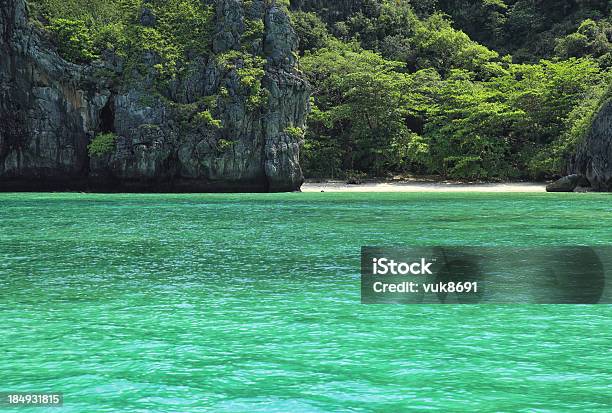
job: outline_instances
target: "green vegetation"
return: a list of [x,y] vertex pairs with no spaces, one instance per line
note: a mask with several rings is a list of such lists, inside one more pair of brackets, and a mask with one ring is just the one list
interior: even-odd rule
[[49,28],[57,37],[59,45],[59,52],[69,60],[77,62],[84,62],[89,61],[97,57],[93,51],[93,41],[91,33],[87,28],[84,22],[79,20],[58,19],[54,19]]
[[[609,1],[451,0],[358,0],[351,2],[287,0],[276,3],[290,7],[292,21],[300,40],[300,68],[313,86],[312,112],[306,129],[286,128],[286,133],[305,142],[302,161],[307,175],[321,177],[405,174],[434,174],[461,179],[543,178],[562,173],[576,145],[581,141],[602,101],[608,96],[612,63],[612,22]],[[160,93],[198,57],[211,55],[212,22],[214,2],[189,0],[30,0],[31,15],[48,29],[64,58],[79,63],[90,62],[111,51],[124,59],[123,82],[149,75],[152,68]],[[267,104],[268,92],[262,85],[266,61],[259,53],[265,29],[263,21],[244,17],[239,48],[214,56],[220,68],[234,73],[239,81],[235,93],[246,96],[250,111],[261,110]],[[227,85],[221,85],[209,102],[186,105],[186,120],[217,129],[224,127],[215,117],[216,103],[231,99]],[[253,3],[245,0],[244,7],[252,10]]]
[[305,134],[304,130],[302,128],[294,127],[289,127],[285,129],[285,133],[286,133],[293,138],[297,140],[300,140],[304,138],[304,134]]
[[[308,2],[299,2],[303,7],[293,13],[294,24],[301,39],[301,68],[314,86],[313,111],[309,119],[303,162],[308,175],[315,177],[350,176],[361,173],[378,176],[397,173],[434,174],[460,179],[479,179],[542,178],[562,173],[569,157],[587,129],[608,88],[612,31],[606,2],[582,2],[554,1],[534,6],[533,2],[494,0],[471,1],[399,0],[362,0],[349,7],[330,2],[330,8],[322,11],[307,8]],[[524,36],[524,30],[532,34],[530,38]]]
[[[600,35],[609,30],[610,4],[608,0],[548,0],[544,1],[522,0],[438,0],[430,3],[437,3],[438,8],[452,18],[456,27],[466,32],[472,39],[504,54],[511,54],[517,63],[527,62],[536,63],[542,58],[551,59],[560,55],[556,52],[564,50],[557,48],[566,36],[576,33],[587,36],[590,42],[609,45],[610,41]],[[585,32],[586,27],[579,29],[584,23],[589,21],[598,26],[599,35],[594,31]],[[573,57],[581,57],[595,51],[586,49]],[[594,57],[608,53],[600,49]],[[422,3],[417,0],[412,3]],[[590,22],[587,26],[593,26]]]
[[79,63],[88,62],[96,59],[105,51],[112,51],[126,59],[128,69],[126,73],[130,76],[132,70],[142,69],[143,53],[152,52],[159,62],[155,67],[162,76],[173,77],[192,57],[208,54],[210,49],[213,10],[211,6],[199,1],[185,0],[150,0],[145,3],[141,0],[35,0],[29,2],[32,17],[44,23],[54,35],[60,54],[68,60]]
[[117,137],[117,135],[113,133],[102,133],[97,135],[91,142],[88,146],[88,152],[90,156],[95,157],[99,157],[107,155],[111,153],[115,148]]
[[230,150],[230,149],[234,147],[235,143],[236,142],[225,139],[219,139],[217,142],[217,150],[219,153],[223,153]]
[[200,120],[201,121],[206,125],[212,126],[218,129],[222,128],[222,123],[220,120],[214,119],[214,118],[209,110],[204,110],[206,111],[199,112],[197,115]]

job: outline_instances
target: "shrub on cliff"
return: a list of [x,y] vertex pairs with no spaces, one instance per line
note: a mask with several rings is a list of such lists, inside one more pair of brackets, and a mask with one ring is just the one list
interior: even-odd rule
[[[139,0],[33,0],[31,9],[34,16],[46,24],[47,28],[54,33],[60,54],[68,60],[79,63],[91,61],[108,48],[129,59],[128,66],[140,59],[144,51],[154,52],[162,61],[160,65],[161,73],[174,75],[178,66],[188,60],[189,55],[207,55],[210,49],[213,7],[200,1],[186,0],[152,0],[144,4]],[[147,20],[143,18],[144,14],[151,17]]]
[[68,60],[75,62],[87,62],[97,57],[94,51],[94,43],[92,33],[87,27],[84,21],[64,19],[59,18],[52,20],[49,30],[54,33],[58,46],[58,52]]
[[116,143],[117,135],[113,133],[101,133],[96,136],[91,142],[88,146],[88,151],[89,155],[93,157],[97,157],[104,156],[110,154],[114,150]]

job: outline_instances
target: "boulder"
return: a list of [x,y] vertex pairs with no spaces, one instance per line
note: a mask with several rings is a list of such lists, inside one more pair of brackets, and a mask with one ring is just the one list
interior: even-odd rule
[[574,192],[578,188],[589,188],[590,184],[588,180],[583,176],[575,174],[573,175],[566,176],[550,184],[546,188],[547,192]]
[[576,153],[570,164],[570,172],[582,175],[586,177],[595,191],[612,191],[612,99],[609,99],[603,104],[595,117],[589,130],[583,142],[580,144]]

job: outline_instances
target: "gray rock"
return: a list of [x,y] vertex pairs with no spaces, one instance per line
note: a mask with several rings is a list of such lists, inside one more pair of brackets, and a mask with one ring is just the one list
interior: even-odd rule
[[294,52],[297,48],[299,39],[290,23],[289,17],[283,9],[279,7],[273,6],[268,9],[265,19],[266,33],[264,47],[268,60],[273,66],[290,70],[296,65],[296,58]]
[[243,17],[244,15],[242,5],[240,0],[218,0],[215,2],[216,18],[215,32],[213,40],[213,52],[220,53],[233,49],[239,49],[241,35],[244,29],[243,24]]
[[547,192],[574,192],[578,188],[589,188],[590,184],[588,180],[583,176],[574,174],[562,178],[552,183],[546,187]]
[[88,169],[87,145],[99,123],[99,116],[111,92],[93,79],[86,83],[87,68],[69,63],[57,56],[43,40],[36,29],[28,24],[24,0],[0,0],[0,189],[33,189],[46,182],[51,190],[66,186],[62,182],[76,183],[85,177]]
[[[24,0],[0,0],[0,156],[0,190],[51,189],[166,191],[290,191],[299,189],[303,181],[299,160],[301,140],[286,133],[287,129],[304,127],[308,110],[310,87],[297,69],[294,55],[297,39],[284,9],[262,0],[254,0],[245,11],[243,2],[238,0],[213,0],[216,12],[212,51],[210,56],[193,56],[183,75],[159,89],[154,66],[161,61],[155,53],[144,50],[140,62],[145,71],[130,73],[131,82],[119,85],[99,74],[101,69],[120,75],[124,65],[121,58],[107,50],[100,61],[87,65],[76,65],[63,60],[45,40],[45,36],[28,23]],[[214,54],[240,49],[245,18],[265,20],[265,31],[260,42],[251,44],[247,52],[262,55],[267,59],[262,86],[270,97],[264,107],[253,108],[249,103],[250,95],[241,84],[237,72],[220,65]],[[108,155],[89,157],[87,146],[96,135],[110,132],[116,135],[115,148]],[[196,121],[203,100],[212,102],[209,111],[221,122],[221,126]],[[154,23],[144,7],[141,23],[147,25]]]
[[578,149],[576,154],[570,165],[571,172],[583,175],[589,180],[594,190],[599,191],[612,191],[612,99],[609,100],[603,104],[599,112],[595,118],[585,139]]
[[592,187],[581,186],[577,186],[574,190],[573,192],[578,193],[586,193],[593,192],[593,191]]
[[154,27],[156,24],[156,17],[153,11],[147,7],[143,7],[140,17],[140,24],[146,27]]

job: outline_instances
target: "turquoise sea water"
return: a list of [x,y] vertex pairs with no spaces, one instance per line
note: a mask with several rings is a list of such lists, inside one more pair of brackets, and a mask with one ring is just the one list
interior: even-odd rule
[[612,245],[612,197],[605,194],[324,194],[261,195],[142,195],[0,194],[0,391],[55,391],[65,393],[63,409],[18,409],[25,412],[327,412],[472,411],[609,412],[612,404],[612,308],[608,306],[369,306],[359,304],[359,257],[361,245],[464,245],[481,246]]

